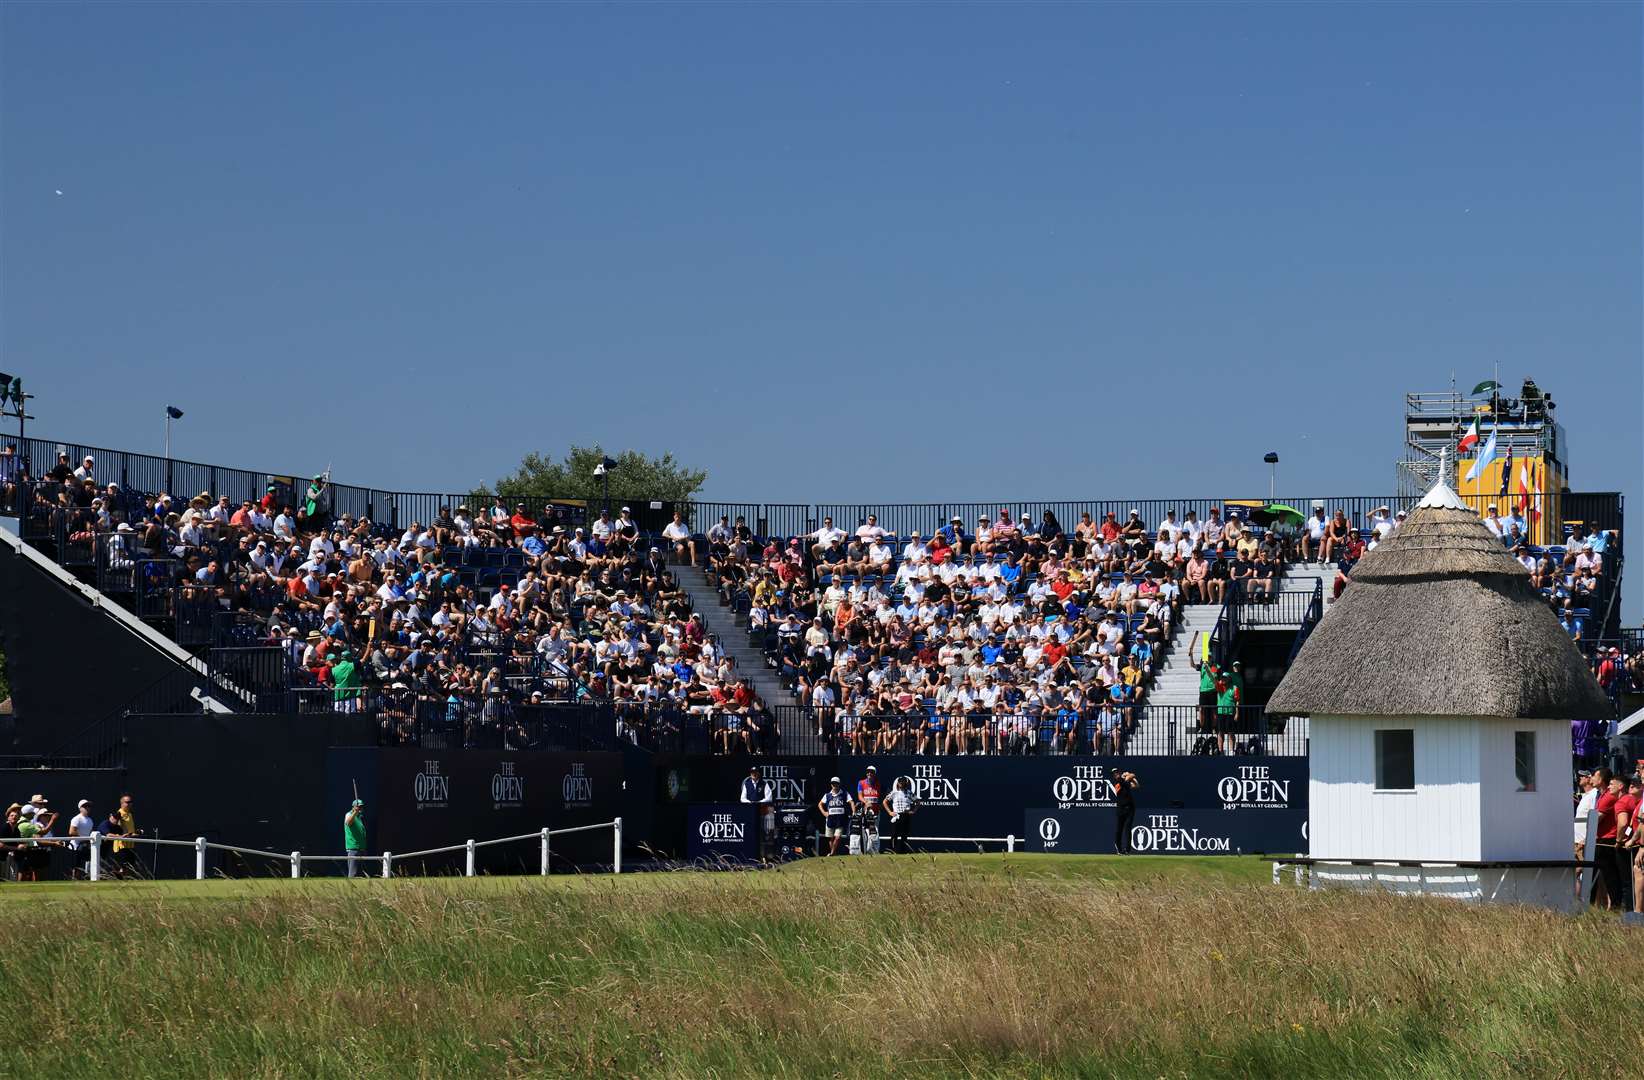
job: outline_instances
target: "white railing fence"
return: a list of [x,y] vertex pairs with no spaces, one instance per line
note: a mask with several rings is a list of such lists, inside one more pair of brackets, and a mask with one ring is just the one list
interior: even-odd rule
[[103,844],[110,842],[171,847],[192,848],[195,853],[195,879],[204,880],[207,876],[208,852],[218,851],[278,861],[289,865],[289,876],[295,880],[303,877],[305,864],[354,860],[362,864],[378,863],[382,878],[393,877],[395,863],[418,858],[460,852],[465,852],[465,877],[477,876],[477,850],[484,847],[533,841],[539,845],[539,872],[542,877],[549,875],[553,837],[609,829],[612,833],[612,873],[622,873],[622,817],[607,822],[556,829],[545,827],[536,832],[485,840],[468,839],[465,843],[396,854],[385,850],[381,855],[306,855],[298,851],[284,853],[208,841],[205,837],[181,840],[137,836],[107,835],[97,832],[83,838],[14,838],[7,843],[31,847],[48,844],[88,845],[87,876],[92,882],[104,879]]
[[[1007,853],[1015,853],[1020,838],[1012,834],[1002,837],[957,837],[935,836],[910,836],[906,838],[908,843],[974,844],[979,852],[983,850],[982,845],[989,844],[1003,845]],[[820,854],[827,845],[827,838],[825,833],[819,831],[812,833],[816,851]],[[880,842],[880,850],[885,850],[893,838],[882,830],[877,834]]]

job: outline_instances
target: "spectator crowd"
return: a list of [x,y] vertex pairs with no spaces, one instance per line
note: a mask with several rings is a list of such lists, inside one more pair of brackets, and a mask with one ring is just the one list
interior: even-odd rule
[[[61,454],[40,483],[25,483],[10,446],[0,449],[0,481],[27,506],[27,526],[73,561],[96,566],[102,588],[135,598],[140,615],[171,621],[187,644],[279,654],[278,671],[247,673],[251,689],[293,694],[301,709],[374,713],[385,741],[528,746],[540,741],[543,707],[589,701],[615,707],[617,736],[673,746],[686,728],[703,729],[715,750],[763,752],[781,745],[775,714],[734,660],[691,608],[668,562],[704,563],[724,598],[745,613],[751,634],[826,747],[871,752],[960,753],[1121,752],[1134,746],[1151,690],[1186,604],[1220,604],[1235,588],[1247,602],[1274,600],[1288,564],[1314,562],[1334,569],[1333,598],[1348,587],[1355,562],[1405,519],[1382,505],[1359,524],[1317,502],[1299,523],[1255,525],[1246,508],[1212,506],[1205,512],[1083,516],[1068,528],[1048,509],[1035,519],[1009,509],[895,536],[868,514],[848,531],[828,517],[804,536],[756,536],[745,519],[724,517],[702,534],[679,515],[654,538],[639,529],[629,509],[570,521],[555,506],[488,500],[440,506],[431,519],[398,526],[329,512],[325,476],[315,476],[304,497],[272,484],[260,500],[125,491],[99,477],[95,457]],[[1644,657],[1589,638],[1593,607],[1618,546],[1614,533],[1579,527],[1564,546],[1533,547],[1521,508],[1489,506],[1484,523],[1522,563],[1574,639],[1590,650],[1599,680],[1613,691],[1644,684]]]
[[[93,457],[70,470],[65,454],[44,482],[31,486],[26,532],[60,546],[64,564],[96,565],[104,589],[135,596],[139,614],[173,620],[182,640],[213,645],[218,655],[257,653],[266,659],[260,669],[243,673],[251,688],[293,696],[301,711],[371,712],[379,718],[383,741],[527,747],[537,743],[556,703],[602,703],[616,711],[615,738],[665,739],[692,715],[736,716],[750,737],[769,737],[767,713],[690,605],[666,563],[666,550],[642,534],[627,508],[567,527],[559,507],[492,500],[475,511],[466,505],[441,506],[432,520],[396,527],[326,511],[326,477],[316,475],[304,499],[293,501],[272,484],[260,500],[127,492],[98,480]],[[276,650],[280,661],[272,674],[265,662]]]
[[830,748],[861,752],[964,753],[1124,752],[1137,733],[1143,704],[1186,603],[1219,603],[1236,585],[1255,603],[1274,598],[1293,544],[1279,530],[1253,528],[1236,510],[1224,519],[1218,506],[1203,519],[1171,510],[1151,525],[1134,509],[1122,523],[1110,512],[1098,523],[1087,513],[1069,530],[1048,510],[1036,522],[1005,507],[970,527],[957,516],[930,531],[893,536],[870,514],[849,533],[827,518],[807,536],[760,541],[742,519],[723,518],[706,533],[712,576],[727,601],[745,608],[750,630]]

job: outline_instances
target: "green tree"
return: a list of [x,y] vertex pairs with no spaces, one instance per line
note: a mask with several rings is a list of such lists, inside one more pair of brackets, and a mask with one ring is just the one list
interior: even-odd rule
[[[607,455],[601,446],[573,446],[563,461],[538,453],[527,453],[516,472],[497,480],[494,492],[506,498],[569,498],[599,500],[604,496],[603,479],[594,473]],[[653,458],[632,449],[613,456],[616,464],[608,469],[609,492],[613,502],[643,500],[684,501],[690,499],[706,480],[707,472],[685,467],[669,453]]]

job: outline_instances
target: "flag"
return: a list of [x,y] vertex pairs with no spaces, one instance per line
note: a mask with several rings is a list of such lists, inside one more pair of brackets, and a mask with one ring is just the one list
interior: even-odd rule
[[1544,463],[1538,463],[1532,475],[1532,488],[1534,492],[1533,500],[1529,512],[1529,516],[1532,521],[1540,520],[1542,505],[1542,488],[1545,478]]
[[1504,497],[1509,494],[1511,480],[1514,468],[1514,457],[1513,450],[1510,443],[1507,458],[1501,473],[1498,496]]
[[1486,468],[1495,458],[1497,442],[1497,434],[1493,429],[1491,434],[1486,441],[1482,450],[1465,476],[1465,480],[1469,482],[1477,480]]
[[1457,453],[1465,453],[1478,443],[1480,436],[1480,419],[1475,415],[1471,425],[1458,444]]
[[1528,514],[1531,503],[1531,496],[1530,466],[1528,460],[1520,463],[1518,479],[1519,493],[1518,511],[1522,514]]
[[169,419],[176,420],[183,418],[184,412],[176,407],[171,405],[166,405],[166,414]]

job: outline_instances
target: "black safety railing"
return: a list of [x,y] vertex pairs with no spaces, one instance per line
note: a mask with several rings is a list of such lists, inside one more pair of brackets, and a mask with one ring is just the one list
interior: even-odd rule
[[635,741],[621,724],[622,712],[607,702],[516,701],[507,696],[480,698],[453,695],[443,698],[406,689],[324,687],[291,690],[286,694],[287,711],[301,715],[362,714],[377,722],[379,743],[445,750],[486,749],[581,751],[616,750],[622,741]]
[[[680,504],[692,526],[703,533],[723,515],[745,518],[757,536],[790,536],[814,530],[829,515],[838,527],[851,531],[873,514],[880,526],[903,537],[916,529],[926,535],[958,516],[969,532],[982,516],[995,520],[1004,509],[1016,520],[1037,524],[1046,510],[1053,512],[1064,529],[1071,532],[1084,512],[1099,524],[1110,511],[1121,524],[1135,508],[1151,530],[1173,510],[1179,522],[1191,511],[1204,521],[1212,508],[1248,510],[1268,504],[1266,498],[1172,497],[1168,498],[1033,501],[1023,500],[905,503],[821,503],[807,504],[695,500]],[[186,502],[194,494],[227,495],[231,502],[260,499],[271,482],[297,502],[314,472],[313,468],[263,472],[49,439],[29,438],[19,447],[34,477],[44,476],[63,448],[72,466],[93,455],[95,480],[101,486],[117,482],[124,492],[167,493]],[[1504,495],[1464,495],[1462,500],[1482,515],[1492,503],[1508,513],[1521,505],[1531,542],[1561,543],[1565,526],[1574,523],[1622,533],[1624,504],[1620,492],[1546,492],[1523,497],[1515,492]],[[371,517],[403,527],[413,520],[432,522],[440,506],[468,505],[476,514],[484,508],[475,501],[490,498],[491,492],[404,492],[331,482],[334,513]],[[1413,507],[1415,497],[1352,495],[1298,495],[1289,492],[1271,500],[1308,514],[1315,503],[1322,503],[1329,515],[1341,509],[1352,526],[1364,528],[1374,511],[1385,505],[1392,511]],[[567,497],[532,502],[561,502],[588,507],[591,500]],[[637,511],[652,500],[628,499]]]
[[1264,756],[1304,756],[1308,753],[1306,725],[1268,714],[1260,706],[1235,706],[1225,712],[1197,706],[1140,705],[1113,709],[1087,708],[1077,712],[1048,710],[1037,713],[948,713],[927,708],[891,715],[857,714],[838,707],[776,706],[773,730],[750,729],[748,718],[721,714],[705,717],[711,752],[828,755],[877,753],[1021,755],[1036,756],[1059,754],[1165,756],[1230,754]]
[[1317,616],[1318,606],[1322,599],[1322,585],[1318,583],[1307,589],[1275,589],[1271,591],[1246,586],[1244,582],[1235,582],[1230,590],[1231,603],[1236,607],[1239,626],[1245,630],[1269,628],[1298,629]]

